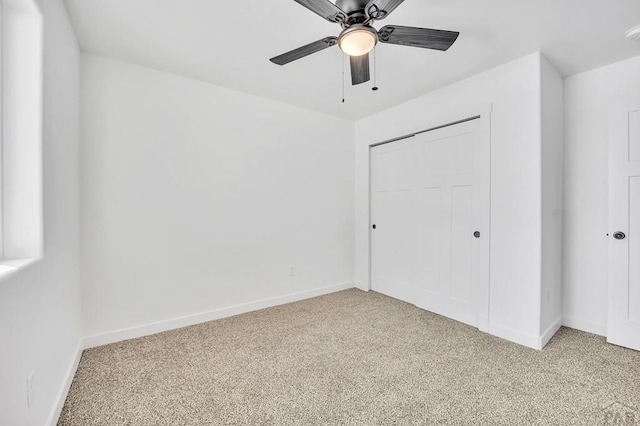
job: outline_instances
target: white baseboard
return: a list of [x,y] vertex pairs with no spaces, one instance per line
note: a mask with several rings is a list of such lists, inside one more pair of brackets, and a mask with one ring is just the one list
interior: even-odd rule
[[510,328],[492,324],[489,325],[489,334],[496,336],[533,349],[540,350],[544,347],[560,328],[563,324],[561,316],[540,336],[530,335]]
[[567,327],[590,333],[595,334],[602,336],[607,336],[607,325],[605,324],[592,321],[575,318],[574,317],[564,316],[562,320],[562,324]]
[[543,349],[546,345],[557,332],[561,327],[563,323],[563,317],[558,317],[553,323],[542,335],[539,339],[539,349]]
[[529,335],[513,329],[493,324],[489,324],[489,334],[493,335],[518,344],[537,350],[541,349],[540,344],[540,336]]
[[354,281],[337,284],[282,296],[275,297],[233,306],[157,322],[85,337],[83,341],[83,348],[86,349],[158,333],[237,315],[319,296],[356,287]]
[[54,407],[47,424],[51,426],[56,426],[61,413],[69,391],[80,361],[83,349],[83,341],[81,340],[77,346],[75,354],[67,370],[64,382],[58,394],[56,404]]
[[354,286],[354,287],[366,292],[369,292],[370,290],[369,286],[364,283],[360,281],[355,281]]

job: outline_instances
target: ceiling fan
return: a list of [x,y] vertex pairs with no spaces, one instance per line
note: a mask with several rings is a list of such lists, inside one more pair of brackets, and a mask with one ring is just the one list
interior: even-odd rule
[[284,65],[304,57],[338,44],[341,50],[350,57],[351,76],[353,85],[361,84],[370,80],[369,53],[378,42],[446,51],[450,48],[459,36],[459,32],[411,27],[392,25],[386,25],[378,31],[371,26],[376,21],[384,19],[400,5],[405,0],[336,0],[335,4],[328,0],[293,0],[327,20],[341,25],[343,29],[338,37],[330,36],[270,59],[270,61],[278,65]]

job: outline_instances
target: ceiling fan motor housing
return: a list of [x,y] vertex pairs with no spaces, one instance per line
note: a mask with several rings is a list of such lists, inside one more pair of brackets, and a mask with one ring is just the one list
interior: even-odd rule
[[363,13],[368,3],[368,0],[336,0],[336,5],[346,13],[349,14],[353,12],[362,11]]
[[347,22],[345,22],[345,26],[350,26],[358,24],[362,24],[368,20],[368,16],[365,12],[365,9],[368,3],[368,0],[337,0],[335,4],[347,14]]

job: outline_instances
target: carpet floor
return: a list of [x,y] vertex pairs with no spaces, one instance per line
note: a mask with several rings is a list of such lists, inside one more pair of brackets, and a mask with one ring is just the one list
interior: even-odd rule
[[483,333],[473,328],[376,293],[351,290],[84,351],[58,425],[355,425],[402,425],[435,424],[466,425],[569,425],[640,424],[640,353],[606,344],[604,338],[563,327],[542,351],[535,351]]

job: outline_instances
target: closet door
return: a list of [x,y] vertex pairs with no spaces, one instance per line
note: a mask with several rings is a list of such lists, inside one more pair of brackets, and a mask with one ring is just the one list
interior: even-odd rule
[[640,98],[635,102],[618,106],[612,113],[610,119],[610,217],[609,286],[608,331],[607,336],[608,342],[640,351]]
[[413,137],[372,148],[371,157],[371,215],[372,219],[371,230],[372,282],[372,290],[415,304],[416,286],[419,260],[418,251],[421,233],[416,181],[419,165],[416,156],[416,147]]
[[488,287],[489,249],[489,224],[488,156],[484,154],[479,119],[417,135],[413,138],[372,148],[372,289],[412,303],[422,308],[478,327],[479,302],[486,299],[481,293]]
[[478,294],[484,286],[480,279],[487,279],[484,269],[488,268],[488,257],[483,254],[489,251],[487,222],[488,214],[484,209],[489,194],[482,190],[482,180],[481,141],[479,120],[469,122],[416,136],[417,155],[420,160],[419,186],[421,219],[423,229],[420,251],[420,271],[415,304],[422,308],[474,326],[478,326]]

